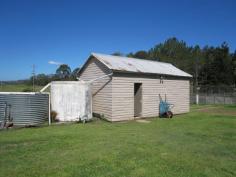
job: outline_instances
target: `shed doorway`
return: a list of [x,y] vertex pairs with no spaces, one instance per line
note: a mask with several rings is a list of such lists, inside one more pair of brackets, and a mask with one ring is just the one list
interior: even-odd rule
[[134,83],[134,117],[141,117],[142,115],[142,83]]

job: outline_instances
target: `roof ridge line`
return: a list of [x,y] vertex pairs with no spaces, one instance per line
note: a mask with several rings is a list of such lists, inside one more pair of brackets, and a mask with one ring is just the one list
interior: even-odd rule
[[135,60],[142,60],[150,62],[161,63],[166,64],[173,65],[173,64],[166,62],[158,61],[154,61],[150,59],[135,58],[132,57],[122,56],[109,55],[109,54],[95,53],[93,52],[90,54],[95,55],[103,55],[112,57],[121,58],[125,58]]

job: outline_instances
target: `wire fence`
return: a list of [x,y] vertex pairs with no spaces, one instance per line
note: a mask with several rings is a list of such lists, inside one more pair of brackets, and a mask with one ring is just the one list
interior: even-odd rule
[[[198,100],[199,104],[236,104],[236,87],[232,86],[202,86],[198,87],[200,88],[198,92]],[[197,96],[196,91],[193,90],[195,89],[191,89],[190,100],[191,104],[196,104]]]

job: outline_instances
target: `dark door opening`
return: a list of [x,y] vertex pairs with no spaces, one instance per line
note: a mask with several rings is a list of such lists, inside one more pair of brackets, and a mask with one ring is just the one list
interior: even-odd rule
[[142,83],[134,83],[134,117],[141,117],[142,113]]

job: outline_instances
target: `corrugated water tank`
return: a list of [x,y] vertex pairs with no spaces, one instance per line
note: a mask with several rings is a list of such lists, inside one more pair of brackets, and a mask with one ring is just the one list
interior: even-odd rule
[[34,93],[18,92],[0,92],[0,122],[4,122],[4,120],[12,120],[13,124],[13,126],[33,126],[41,124],[48,120],[49,114],[49,94],[47,93],[38,93],[32,92]]
[[56,112],[57,113],[57,117],[56,118],[60,121],[72,121],[87,120],[92,118],[92,95],[91,88],[90,84],[82,81],[53,81],[55,82],[51,82],[51,110]]

